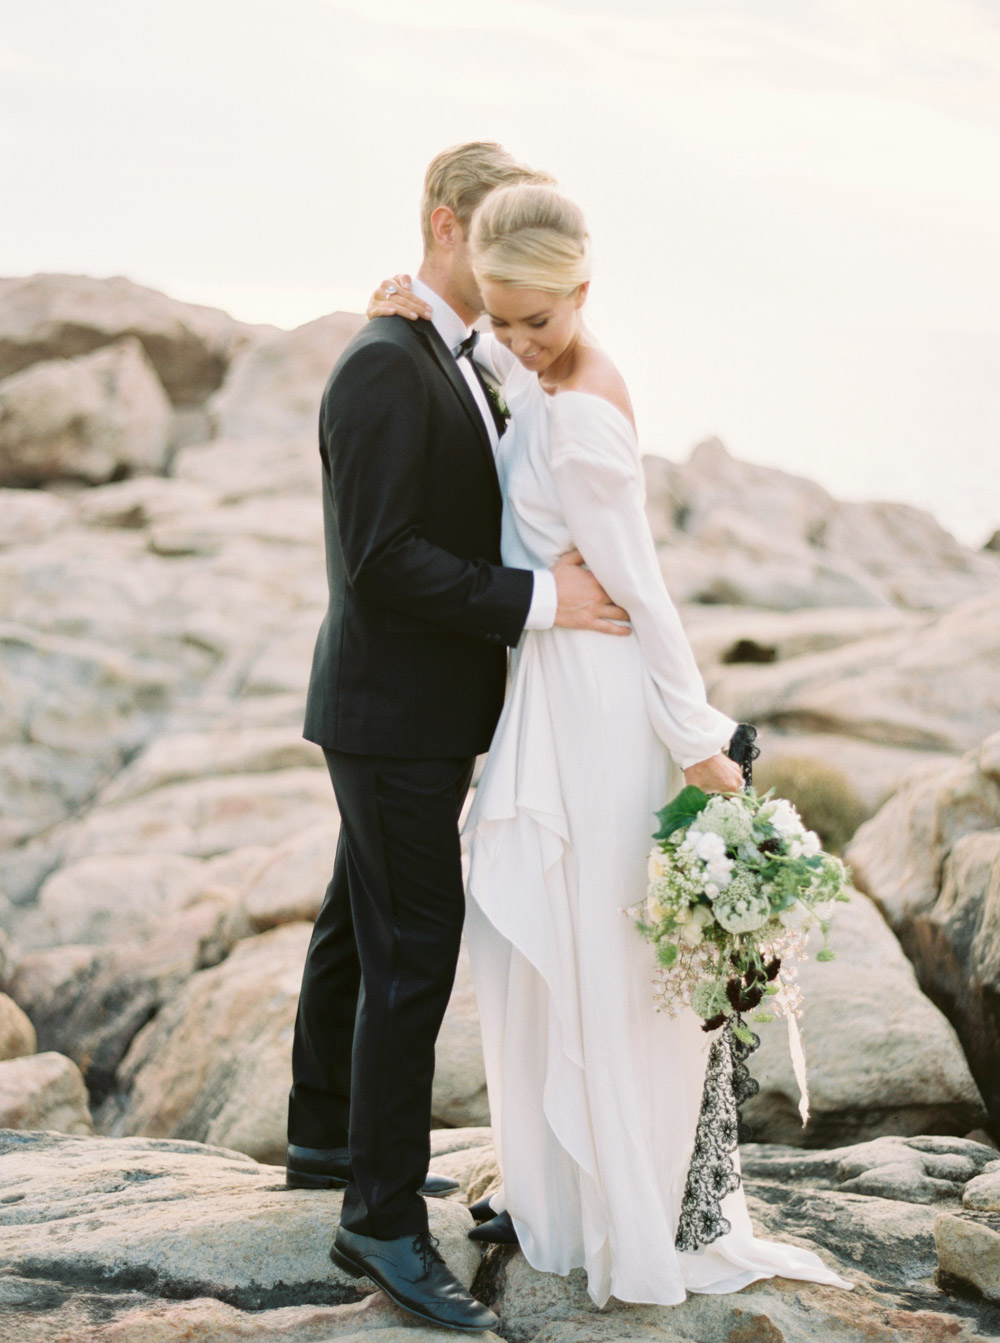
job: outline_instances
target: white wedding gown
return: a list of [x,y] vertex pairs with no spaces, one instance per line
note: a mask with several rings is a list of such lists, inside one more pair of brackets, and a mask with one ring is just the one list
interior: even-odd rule
[[732,1231],[697,1254],[676,1251],[674,1240],[711,1040],[690,1011],[676,1018],[654,1012],[651,988],[652,951],[621,911],[644,897],[654,815],[678,784],[667,748],[681,767],[709,757],[728,742],[735,724],[710,706],[679,617],[664,587],[645,515],[642,471],[635,432],[617,407],[595,395],[567,390],[552,397],[499,345],[484,340],[476,357],[502,380],[512,419],[496,458],[504,495],[502,560],[517,567],[549,567],[574,544],[614,600],[629,610],[634,634],[626,638],[566,629],[526,632],[512,657],[510,690],[463,833],[470,861],[466,933],[478,997],[495,1144],[505,1184],[493,1206],[508,1209],[528,1263],[559,1275],[583,1266],[592,1300],[676,1304],[690,1291],[723,1293],[774,1274],[847,1286],[812,1253],[755,1238],[741,1189],[722,1201]]

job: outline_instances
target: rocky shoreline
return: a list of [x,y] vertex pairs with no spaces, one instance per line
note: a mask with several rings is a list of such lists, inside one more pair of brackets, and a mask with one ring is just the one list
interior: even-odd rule
[[[119,280],[48,276],[0,281],[0,1091],[1,1340],[280,1339],[436,1337],[339,1277],[326,1257],[338,1200],[284,1191],[280,1177],[292,1023],[306,939],[331,866],[338,824],[321,754],[299,736],[309,654],[326,601],[313,422],[321,386],[359,318],[337,313],[290,332],[250,327]],[[458,1203],[435,1210],[447,1254],[499,1311],[508,1343],[905,1339],[979,1339],[1000,1333],[1000,1155],[1000,680],[1000,553],[964,549],[927,515],[896,504],[841,504],[809,481],[735,461],[713,440],[680,465],[647,458],[649,512],[668,584],[678,600],[715,704],[761,727],[760,780],[789,790],[843,841],[860,890],[835,925],[833,965],[803,965],[813,1118],[803,1131],[780,1026],[765,1030],[744,1164],[753,1214],[763,1233],[803,1239],[859,1284],[852,1294],[779,1281],[663,1311],[617,1305],[596,1314],[579,1283],[534,1274],[519,1255],[495,1249],[480,1263]],[[493,1171],[474,994],[464,961],[441,1039],[434,1100],[436,1167],[481,1190]]]

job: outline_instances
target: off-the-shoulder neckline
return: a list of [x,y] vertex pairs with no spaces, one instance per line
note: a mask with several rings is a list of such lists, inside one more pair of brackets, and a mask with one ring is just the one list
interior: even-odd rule
[[600,394],[572,388],[564,389],[556,393],[547,393],[540,387],[543,395],[550,404],[554,404],[563,398],[569,396],[585,397],[589,400],[601,403],[616,415],[625,425],[631,435],[637,439],[637,432],[627,415],[613,402]]

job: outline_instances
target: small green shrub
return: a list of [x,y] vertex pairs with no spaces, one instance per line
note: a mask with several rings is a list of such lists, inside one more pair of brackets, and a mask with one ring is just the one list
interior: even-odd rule
[[835,853],[841,852],[870,812],[854,790],[843,772],[812,757],[780,756],[771,760],[760,760],[754,771],[754,786],[760,794],[773,787],[777,795],[788,799],[796,806],[806,826],[818,833],[826,849]]

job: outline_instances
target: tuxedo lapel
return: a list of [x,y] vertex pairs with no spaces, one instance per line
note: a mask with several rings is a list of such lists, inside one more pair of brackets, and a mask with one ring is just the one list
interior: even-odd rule
[[457,361],[432,324],[422,319],[417,319],[414,326],[447,378],[475,427],[480,442],[495,470],[493,451],[484,420],[466,380],[458,366]]

